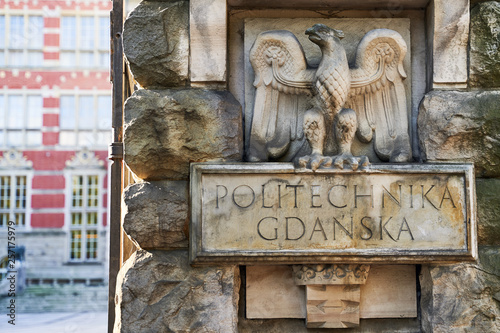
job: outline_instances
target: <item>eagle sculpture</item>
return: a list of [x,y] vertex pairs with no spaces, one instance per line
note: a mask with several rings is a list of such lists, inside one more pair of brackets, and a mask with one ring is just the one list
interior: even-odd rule
[[[354,171],[360,166],[367,166],[369,162],[367,156],[355,157],[350,151],[355,134],[362,143],[373,142],[373,149],[381,161],[405,162],[412,158],[408,130],[406,95],[403,80],[407,77],[402,65],[407,49],[404,39],[395,31],[387,29],[376,29],[367,33],[360,42],[357,49],[354,66],[350,69],[345,51],[340,41],[344,36],[342,31],[333,29],[321,24],[316,24],[305,32],[309,40],[321,47],[322,57],[317,69],[308,66],[302,47],[293,33],[283,30],[268,31],[260,33],[250,51],[250,61],[255,73],[255,96],[249,146],[247,156],[249,161],[288,160],[298,160],[301,167],[308,167],[314,170],[333,166],[340,169],[349,164]],[[299,121],[300,108],[299,95],[311,95],[313,106],[303,113],[303,121]],[[310,149],[304,149],[305,139],[309,142]],[[299,156],[304,150],[311,153],[305,156]]]

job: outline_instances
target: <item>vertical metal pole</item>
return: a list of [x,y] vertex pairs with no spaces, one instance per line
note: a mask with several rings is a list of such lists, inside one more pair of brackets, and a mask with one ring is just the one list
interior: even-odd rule
[[113,84],[112,97],[112,129],[113,143],[111,143],[109,151],[109,159],[112,160],[111,169],[110,207],[109,246],[109,281],[108,304],[108,333],[112,333],[115,320],[115,298],[117,275],[120,268],[121,203],[122,186],[123,132],[123,113],[124,91],[124,62],[123,57],[122,34],[124,11],[124,7],[123,0],[113,0],[113,5],[111,16],[111,26],[110,30],[111,38],[111,79]]

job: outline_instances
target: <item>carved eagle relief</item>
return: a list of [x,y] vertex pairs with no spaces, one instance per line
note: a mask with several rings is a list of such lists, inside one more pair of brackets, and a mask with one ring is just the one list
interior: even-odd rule
[[[285,30],[268,31],[259,34],[250,51],[250,61],[255,73],[255,96],[248,154],[248,161],[260,161],[277,160],[284,157],[291,160],[301,157],[298,164],[314,169],[333,166],[343,168],[345,164],[351,165],[354,170],[360,165],[368,165],[367,157],[354,157],[351,153],[351,145],[355,135],[362,142],[367,143],[372,141],[375,152],[382,161],[405,162],[411,159],[410,140],[408,130],[406,95],[403,80],[407,77],[402,65],[408,48],[400,33],[387,29],[376,29],[369,32],[363,37],[357,48],[354,66],[349,68],[346,52],[340,42],[344,36],[343,31],[332,29],[322,24],[316,24],[305,32],[309,39],[320,47],[323,56],[317,68],[309,67],[302,47],[293,33]],[[299,121],[299,104],[298,99],[300,95],[310,95],[314,106],[304,113],[303,121]],[[311,154],[307,156],[299,156],[304,150],[305,138],[309,142]]]

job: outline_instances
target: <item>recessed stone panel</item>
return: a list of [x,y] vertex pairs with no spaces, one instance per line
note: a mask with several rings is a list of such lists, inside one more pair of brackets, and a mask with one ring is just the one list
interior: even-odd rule
[[[393,30],[400,34],[407,46],[407,53],[402,62],[407,77],[402,83],[406,92],[406,100],[411,101],[411,53],[410,18],[371,18],[367,19],[359,18],[247,18],[244,24],[244,51],[245,57],[244,61],[245,83],[245,133],[248,147],[252,136],[251,128],[254,117],[254,99],[256,94],[255,85],[257,76],[252,67],[250,57],[250,51],[260,33],[272,30],[288,30],[296,36],[304,52],[307,64],[312,67],[317,67],[322,58],[322,52],[318,46],[309,40],[305,32],[309,28],[318,23],[324,24],[332,28],[342,30],[345,36],[340,42],[346,52],[347,58],[352,68],[355,62],[359,44],[363,37],[371,30],[385,28]],[[352,150],[355,155],[366,155],[374,162],[380,161],[374,151],[371,143],[364,143],[354,138]],[[297,102],[297,123],[301,125],[304,121],[304,112],[310,108],[312,102],[304,95],[299,95]],[[408,103],[406,116],[409,122],[410,114],[410,103]],[[275,159],[283,162],[293,160],[288,157]],[[284,121],[280,118],[279,122]],[[294,142],[292,146],[298,143]],[[353,98],[349,98],[353,102]]]
[[[305,287],[294,283],[292,267],[284,265],[246,266],[246,318],[251,319],[296,318],[306,318]],[[370,271],[365,284],[360,285],[361,295],[359,309],[360,318],[408,318],[417,316],[417,302],[415,265],[370,265]]]
[[428,33],[430,64],[429,78],[432,80],[431,85],[432,89],[461,89],[467,87],[468,72],[467,67],[467,48],[468,44],[470,15],[469,0],[459,0],[453,1],[435,0],[430,2],[427,8]]
[[254,262],[269,261],[286,263],[329,262],[374,262],[385,261],[410,262],[450,261],[474,258],[476,251],[473,169],[471,165],[372,165],[369,169],[359,172],[325,169],[315,172],[303,169],[294,169],[291,164],[267,164],[192,165],[191,192],[192,215],[191,228],[191,260],[198,262],[230,261],[235,262]]
[[210,1],[196,0],[190,0],[190,51],[191,63],[190,72],[192,84],[199,84],[205,82],[218,82],[226,80],[226,76],[227,12],[226,0],[214,0]]

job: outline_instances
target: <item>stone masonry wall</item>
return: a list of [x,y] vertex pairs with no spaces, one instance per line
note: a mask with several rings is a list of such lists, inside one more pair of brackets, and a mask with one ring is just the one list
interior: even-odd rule
[[[240,300],[240,268],[233,265],[217,267],[190,267],[188,259],[189,225],[189,164],[193,162],[214,161],[243,161],[242,107],[227,90],[192,88],[189,79],[189,1],[144,1],[127,17],[123,34],[124,50],[128,64],[140,88],[125,103],[124,160],[138,182],[123,190],[123,229],[139,249],[123,266],[118,276],[115,333],[136,332],[296,332],[316,332],[305,328],[304,320],[248,320],[244,318],[244,301]],[[472,0],[470,16],[469,59],[469,83],[466,89],[429,91],[421,101],[418,120],[418,133],[423,162],[473,162],[476,168],[479,256],[478,262],[450,265],[422,265],[420,272],[420,302],[419,317],[414,320],[375,320],[361,324],[360,332],[500,332],[500,1],[477,2]]]
[[240,282],[238,266],[192,268],[188,262],[189,216],[189,168],[191,162],[218,161],[241,161],[243,156],[242,115],[241,106],[229,92],[221,90],[190,89],[188,80],[189,56],[189,1],[143,1],[129,15],[124,25],[123,42],[129,68],[140,87],[124,104],[124,159],[137,182],[123,191],[123,228],[139,249],[123,266],[118,276],[115,332],[236,332],[238,320],[237,314]]
[[418,124],[421,150],[427,162],[474,162],[476,170],[479,260],[475,263],[465,263],[454,265],[426,265],[421,268],[420,280],[422,293],[421,300],[421,326],[423,332],[500,332],[500,149],[500,1],[489,1],[471,5],[471,16],[469,46],[469,89],[460,91],[432,91],[426,94],[420,105]]

